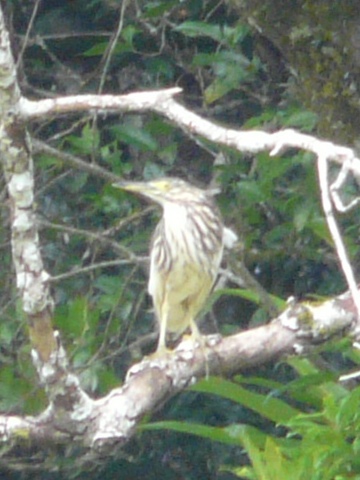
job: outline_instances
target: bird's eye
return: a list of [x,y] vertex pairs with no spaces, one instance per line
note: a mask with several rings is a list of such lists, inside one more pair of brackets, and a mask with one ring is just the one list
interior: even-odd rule
[[156,182],[156,186],[159,190],[163,192],[167,192],[170,188],[170,184],[169,182],[164,180],[161,180]]

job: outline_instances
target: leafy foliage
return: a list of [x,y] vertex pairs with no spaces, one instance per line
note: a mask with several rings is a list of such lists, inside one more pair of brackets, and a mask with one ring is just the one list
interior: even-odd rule
[[[338,384],[334,374],[323,374],[306,360],[296,359],[297,368],[313,371],[284,386],[279,382],[265,380],[262,378],[240,377],[234,382],[217,378],[210,378],[196,385],[193,389],[226,398],[261,415],[274,424],[263,429],[243,423],[237,423],[220,427],[173,421],[167,421],[146,425],[143,429],[167,429],[195,435],[230,445],[236,445],[246,450],[249,456],[250,465],[235,466],[231,465],[221,465],[221,470],[231,472],[240,478],[267,480],[286,478],[290,480],[314,479],[357,478],[360,473],[360,464],[358,456],[360,434],[359,425],[359,409],[360,391],[358,387],[349,392]],[[284,399],[277,398],[280,394]],[[246,384],[245,388],[239,384]]]
[[[273,130],[292,126],[305,132],[316,132],[318,115],[305,109],[292,93],[290,73],[278,65],[277,73],[260,53],[263,40],[223,2],[198,0],[168,0],[128,2],[122,18],[122,2],[104,0],[61,2],[50,0],[41,4],[19,66],[20,85],[26,96],[40,98],[55,95],[104,92],[119,93],[180,85],[183,89],[182,102],[198,113],[233,128]],[[215,177],[223,190],[217,199],[227,225],[232,226],[240,236],[242,247],[236,254],[280,305],[289,295],[308,296],[331,295],[344,287],[320,205],[313,157],[294,151],[278,159],[264,154],[249,157],[224,148],[225,164],[214,165],[219,147],[185,134],[151,113],[98,117],[90,115],[65,116],[32,126],[32,135],[59,149],[126,178],[147,179],[163,175],[179,176],[205,186]],[[55,320],[75,369],[88,391],[100,395],[120,383],[129,364],[154,349],[153,316],[146,292],[148,242],[159,214],[152,206],[110,186],[107,179],[70,166],[61,156],[35,155],[37,199],[43,257],[51,276],[56,307]],[[161,414],[180,421],[167,423],[167,428],[198,435],[227,445],[223,448],[198,440],[186,450],[179,434],[175,437],[141,437],[121,465],[136,478],[144,474],[149,478],[211,478],[306,478],[341,478],[357,475],[358,419],[356,414],[357,390],[348,393],[323,371],[303,372],[299,364],[296,368],[267,366],[259,370],[256,378],[238,379],[238,383],[217,379],[202,383],[167,406]],[[7,211],[2,204],[3,225],[0,232],[2,254],[0,324],[0,404],[3,412],[38,412],[47,400],[36,384],[29,358],[29,347],[12,280]],[[212,310],[213,329],[228,334],[267,316],[255,292],[231,285],[209,300],[208,310]],[[19,56],[32,13],[33,2],[5,1],[9,20],[12,24],[14,51]],[[354,260],[359,259],[358,225],[359,212],[349,213],[342,224]],[[108,63],[109,43],[121,20],[123,25]],[[332,368],[339,370],[342,364],[329,353]],[[112,479],[119,462],[107,465]],[[343,347],[344,356],[354,355],[348,347]],[[245,458],[245,450],[252,465]]]

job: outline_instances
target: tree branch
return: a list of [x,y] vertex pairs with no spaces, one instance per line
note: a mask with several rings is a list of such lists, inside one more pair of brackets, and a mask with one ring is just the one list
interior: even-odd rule
[[302,149],[313,153],[317,156],[324,155],[328,160],[342,165],[346,160],[349,170],[360,175],[360,162],[352,149],[317,139],[311,136],[288,129],[279,132],[269,133],[258,131],[240,131],[222,127],[202,118],[175,101],[173,97],[182,91],[178,87],[164,90],[131,93],[126,95],[81,95],[61,97],[50,99],[34,101],[22,97],[18,112],[20,119],[28,120],[66,113],[72,113],[93,110],[101,113],[138,112],[154,111],[164,116],[181,128],[190,133],[200,135],[209,140],[221,145],[225,145],[246,153],[257,153],[261,151],[269,151],[272,156],[278,155],[290,148]]
[[[2,14],[0,9],[0,102],[2,113],[0,120],[0,152],[8,187],[11,211],[12,249],[18,288],[29,320],[33,350],[32,355],[34,363],[49,400],[49,406],[41,415],[34,417],[0,416],[0,441],[17,444],[24,437],[32,440],[32,445],[40,445],[45,439],[52,443],[73,441],[87,449],[101,450],[130,439],[142,417],[157,408],[172,396],[205,375],[208,370],[212,374],[230,375],[247,368],[278,359],[286,355],[301,353],[308,347],[327,341],[333,336],[352,333],[357,315],[353,297],[348,293],[320,304],[290,304],[286,310],[270,324],[223,339],[210,338],[205,357],[202,348],[194,348],[190,342],[182,342],[173,353],[158,359],[147,359],[131,368],[125,384],[98,400],[91,399],[82,389],[78,378],[70,372],[65,353],[56,334],[51,330],[52,302],[49,292],[49,277],[43,266],[33,206],[33,169],[22,122],[59,114],[85,111],[111,112],[150,111],[157,112],[188,132],[202,136],[214,142],[251,153],[267,150],[275,156],[287,148],[294,147],[312,152],[318,157],[341,164],[346,162],[352,172],[360,174],[360,161],[351,149],[337,146],[291,130],[286,130],[272,134],[260,131],[244,132],[224,128],[198,116],[174,100],[173,96],[181,91],[177,88],[153,92],[134,93],[122,96],[104,95],[82,95],[35,101],[31,101],[21,96],[16,80],[16,73]],[[93,174],[100,174],[111,182],[114,178],[111,174],[65,154],[63,159],[77,168],[85,168]]]
[[30,335],[33,346],[44,360],[49,359],[51,352],[56,349],[56,341],[51,327],[52,305],[48,283],[49,275],[44,269],[40,253],[38,233],[35,225],[34,206],[34,192],[33,165],[26,139],[26,133],[21,123],[17,121],[18,108],[21,97],[16,78],[16,72],[13,58],[11,52],[8,34],[5,28],[4,19],[0,8],[0,103],[1,107],[0,126],[0,155],[8,190],[11,215],[11,238],[12,254],[16,272],[16,283],[22,299],[23,309],[28,316]]
[[[193,348],[192,340],[185,340],[172,353],[156,359],[146,358],[140,363],[135,365],[129,370],[126,381],[121,388],[117,388],[101,399],[93,400],[82,391],[75,376],[71,374],[66,374],[67,366],[64,353],[60,347],[57,356],[58,371],[63,370],[64,376],[54,379],[53,358],[50,365],[35,355],[34,361],[37,368],[50,396],[51,403],[47,410],[37,417],[0,417],[0,440],[17,442],[21,438],[31,438],[33,447],[42,443],[45,435],[49,443],[65,443],[71,441],[85,448],[104,454],[115,445],[126,443],[134,434],[137,426],[145,415],[152,412],[174,395],[204,376],[207,370],[211,374],[230,375],[258,365],[278,360],[287,355],[302,353],[313,346],[327,341],[333,337],[349,334],[356,318],[354,303],[350,294],[346,293],[331,300],[316,305],[291,303],[283,313],[269,324],[221,339],[215,335],[207,337],[206,356],[201,347]],[[71,400],[69,403],[69,385],[71,385]],[[58,385],[54,388],[48,386],[52,384]]]
[[[20,115],[26,119],[35,118],[39,116],[72,111],[92,110],[117,112],[144,111],[154,111],[164,116],[189,133],[201,135],[214,142],[235,148],[240,151],[254,153],[266,150],[273,156],[278,155],[288,148],[294,147],[312,152],[317,156],[319,168],[323,207],[344,275],[357,306],[359,323],[360,323],[360,294],[357,293],[355,276],[347,259],[347,253],[338,230],[332,210],[332,204],[338,205],[338,189],[330,188],[328,177],[323,175],[324,167],[329,160],[345,166],[356,175],[360,175],[360,161],[352,149],[335,145],[331,142],[319,140],[311,136],[300,133],[293,130],[286,130],[270,134],[259,131],[242,132],[222,127],[200,117],[187,109],[174,100],[174,96],[182,91],[178,88],[163,90],[133,93],[119,96],[107,95],[83,95],[54,98],[35,102],[23,98],[20,104]],[[74,166],[80,166],[81,162],[68,158],[69,162]],[[84,170],[100,168],[85,164]],[[339,180],[345,176],[342,169],[339,175]],[[340,181],[334,182],[337,188]]]

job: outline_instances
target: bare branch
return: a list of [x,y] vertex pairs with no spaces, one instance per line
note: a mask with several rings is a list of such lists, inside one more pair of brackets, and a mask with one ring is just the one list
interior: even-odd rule
[[311,136],[289,129],[274,133],[268,133],[260,131],[239,131],[222,127],[202,118],[175,101],[173,96],[181,92],[178,87],[165,90],[138,92],[118,96],[114,95],[78,95],[35,101],[31,101],[23,97],[20,103],[19,115],[23,120],[28,120],[56,114],[81,112],[90,110],[107,113],[154,111],[164,116],[187,132],[200,135],[216,143],[229,146],[243,152],[253,153],[268,150],[272,156],[278,155],[288,148],[299,148],[313,153],[317,156],[322,155],[326,156],[328,160],[342,165],[347,160],[351,171],[360,175],[360,162],[352,149],[336,145],[330,142],[319,140]]
[[[48,443],[72,441],[85,448],[106,453],[106,448],[127,442],[133,435],[138,424],[147,413],[152,412],[171,397],[204,376],[207,369],[213,374],[230,375],[250,367],[277,360],[286,355],[302,353],[313,345],[317,345],[328,340],[334,336],[348,334],[356,318],[355,307],[350,294],[347,293],[321,304],[291,304],[281,315],[268,325],[263,326],[221,339],[217,336],[207,337],[206,359],[202,347],[193,348],[192,340],[183,341],[172,354],[154,359],[146,359],[129,370],[126,381],[122,387],[113,390],[106,396],[97,400],[90,399],[81,389],[75,376],[67,372],[67,367],[64,353],[60,347],[57,355],[51,357],[50,362],[43,362],[36,356],[35,363],[41,378],[46,387],[51,403],[47,410],[38,417],[0,417],[0,440],[16,442],[21,436],[29,435],[33,446],[40,445],[46,435]],[[63,392],[69,388],[65,384],[71,385],[72,391],[71,398]],[[54,377],[59,371],[63,371],[63,375],[59,378]]]
[[[110,261],[106,261],[100,262],[84,267],[80,267],[65,273],[50,277],[49,281],[54,282],[62,281],[62,280],[70,278],[74,276],[85,274],[89,273],[97,269],[101,269],[116,266],[121,266],[133,264],[135,262],[132,260],[114,260]],[[148,261],[148,257],[137,257],[137,262],[143,261],[144,262]]]
[[102,74],[100,80],[98,91],[98,93],[102,93],[105,82],[106,77],[108,73],[114,50],[118,42],[120,36],[123,29],[125,13],[128,5],[128,0],[123,0],[121,5],[120,16],[118,23],[117,28],[113,35],[105,52],[104,53],[103,58],[101,62],[104,66]]
[[[273,133],[254,131],[243,132],[222,127],[200,117],[175,101],[173,97],[182,90],[176,88],[151,92],[142,92],[119,96],[109,95],[81,95],[34,101],[22,98],[16,81],[16,74],[3,19],[0,10],[0,101],[3,114],[0,120],[0,152],[8,187],[12,217],[12,248],[18,287],[29,320],[33,347],[32,357],[41,381],[46,390],[49,402],[47,409],[38,417],[0,417],[0,440],[15,443],[26,435],[36,445],[45,439],[52,443],[70,440],[88,449],[101,449],[129,440],[144,415],[154,410],[172,396],[209,372],[213,374],[229,375],[247,368],[278,359],[285,355],[305,352],[306,348],[329,340],[333,335],[352,334],[360,308],[359,296],[354,277],[348,272],[349,264],[333,215],[326,168],[328,160],[345,165],[355,174],[360,175],[360,161],[351,149],[339,146],[290,130]],[[91,399],[82,389],[78,378],[70,372],[66,356],[58,337],[51,329],[52,301],[49,292],[49,275],[45,272],[40,253],[37,225],[33,209],[33,168],[23,128],[23,122],[55,115],[89,111],[98,113],[141,112],[152,111],[162,115],[191,135],[200,135],[216,143],[250,153],[268,151],[273,156],[293,147],[312,152],[318,158],[324,208],[351,291],[321,304],[292,304],[270,324],[223,339],[209,338],[206,359],[202,348],[193,348],[192,343],[182,342],[173,353],[157,359],[147,359],[130,369],[125,384],[98,400]],[[93,164],[89,164],[69,154],[62,154],[39,142],[34,142],[37,150],[59,157],[72,166],[103,177],[107,181],[118,181],[116,176]],[[128,261],[139,261],[136,256],[122,250]],[[274,308],[271,299],[263,296],[270,312]],[[100,238],[94,234],[93,240]]]
[[[181,90],[173,87],[173,89],[136,93],[120,96],[106,95],[102,96],[90,95],[58,98],[54,100],[44,100],[37,102],[33,102],[23,99],[21,113],[26,119],[54,112],[58,113],[88,109],[115,111],[144,111],[153,110],[163,115],[191,134],[199,134],[219,144],[223,144],[244,151],[253,153],[263,150],[269,150],[272,156],[280,154],[287,148],[292,147],[300,148],[314,153],[318,158],[318,162],[323,203],[329,226],[346,280],[354,296],[354,300],[357,306],[360,319],[360,295],[356,293],[356,281],[349,262],[347,258],[347,254],[333,215],[327,176],[325,181],[321,181],[324,177],[324,162],[333,161],[346,166],[346,172],[351,169],[354,174],[360,175],[360,161],[355,155],[353,150],[324,141],[290,130],[281,131],[273,134],[257,131],[242,132],[221,127],[207,120],[203,119],[176,102],[172,97]],[[332,189],[335,204],[341,207],[338,193],[339,185],[345,181],[345,170],[342,170]],[[351,206],[357,204],[356,200]]]
[[26,133],[22,126],[16,121],[15,116],[20,99],[20,93],[17,82],[14,61],[11,53],[8,34],[5,28],[4,19],[0,8],[0,85],[0,101],[2,114],[0,120],[0,155],[9,195],[9,201],[11,212],[11,240],[13,260],[16,272],[16,283],[22,299],[24,313],[28,315],[31,339],[34,346],[44,360],[49,358],[50,354],[56,347],[56,342],[51,328],[52,303],[48,283],[49,275],[44,269],[40,253],[38,233],[35,224],[33,186],[34,188],[33,166],[26,140]]
[[110,182],[117,182],[121,180],[121,178],[105,169],[95,164],[86,162],[80,158],[74,155],[67,153],[61,151],[50,146],[43,142],[34,139],[32,142],[34,149],[37,153],[44,153],[50,156],[52,156],[76,168],[90,173],[94,175],[99,176]]
[[337,210],[341,212],[346,212],[352,209],[357,206],[360,202],[360,197],[356,197],[350,202],[346,206],[343,202],[340,197],[340,193],[341,189],[345,184],[349,176],[349,174],[352,169],[351,165],[353,160],[351,158],[345,162],[342,166],[338,175],[335,181],[331,184],[330,189],[332,195],[332,199],[335,205]]
[[68,233],[74,235],[80,235],[87,238],[91,241],[100,243],[112,248],[116,252],[127,258],[127,259],[133,263],[137,263],[139,260],[137,256],[130,250],[119,243],[106,237],[106,232],[92,232],[88,230],[81,229],[62,224],[56,224],[43,220],[38,220],[38,224],[46,227]]
[[328,175],[328,161],[327,156],[319,155],[318,160],[318,166],[319,178],[321,193],[322,203],[328,226],[335,244],[336,251],[345,277],[356,306],[359,321],[360,319],[360,293],[358,290],[354,274],[347,254],[346,249],[339,230],[334,214],[332,206]]
[[22,62],[24,53],[27,47],[28,47],[30,34],[33,27],[34,23],[39,7],[41,0],[36,0],[34,5],[29,23],[27,27],[26,33],[24,37],[22,39],[22,45],[21,50],[18,55],[18,58],[16,67],[18,68],[21,63]]

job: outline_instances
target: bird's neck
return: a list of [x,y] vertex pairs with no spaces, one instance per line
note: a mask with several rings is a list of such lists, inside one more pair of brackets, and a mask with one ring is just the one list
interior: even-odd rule
[[168,203],[164,208],[164,215],[163,220],[164,218],[165,229],[171,231],[178,231],[185,228],[188,221],[188,210],[185,206],[174,203]]

